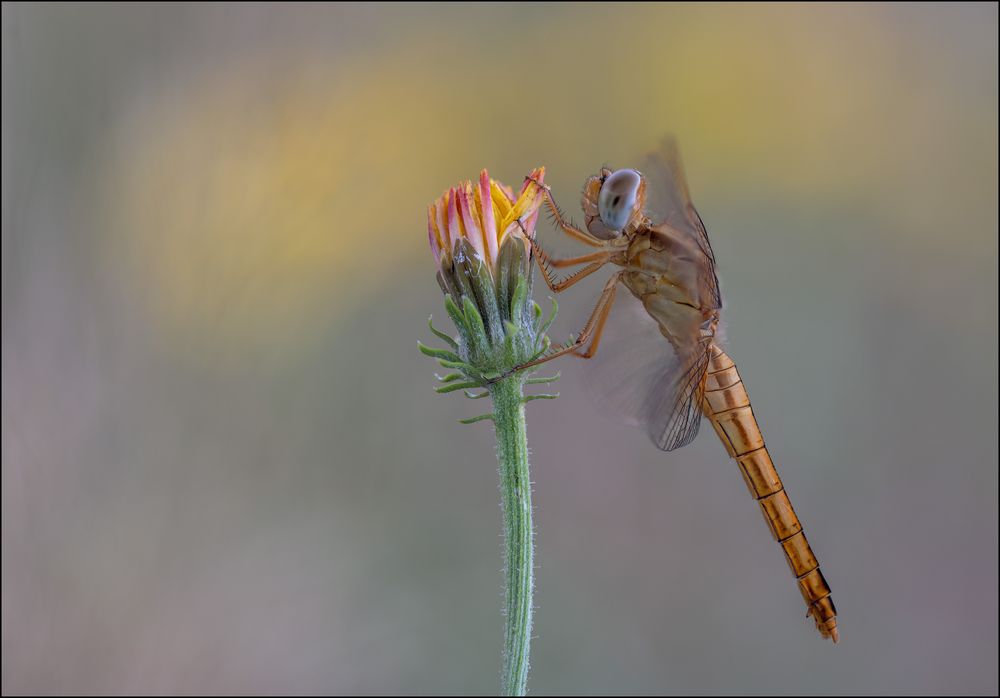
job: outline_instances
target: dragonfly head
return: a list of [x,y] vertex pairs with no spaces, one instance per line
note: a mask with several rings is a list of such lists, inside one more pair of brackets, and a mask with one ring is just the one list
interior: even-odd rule
[[642,176],[636,169],[622,169],[611,171],[604,168],[601,174],[601,185],[597,202],[599,217],[605,231],[598,226],[593,226],[591,232],[601,238],[609,239],[619,236],[641,213],[644,202],[645,188]]

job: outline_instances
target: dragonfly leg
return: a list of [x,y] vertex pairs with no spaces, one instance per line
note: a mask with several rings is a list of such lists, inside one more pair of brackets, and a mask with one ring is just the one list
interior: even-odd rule
[[[564,355],[572,353],[583,358],[592,358],[596,353],[598,344],[615,297],[617,285],[623,272],[618,272],[609,278],[592,312],[576,340],[557,348],[544,356],[516,367],[500,378],[520,370],[542,364]],[[583,354],[576,354],[578,349],[588,343],[589,340],[591,344]]]
[[608,318],[615,299],[618,278],[614,278],[615,283],[611,285],[605,305],[597,319],[592,338],[589,346],[583,353],[575,353],[581,358],[588,359],[592,358],[596,355],[606,322]]
[[566,221],[565,216],[555,202],[549,187],[539,182],[533,177],[529,176],[524,180],[531,182],[542,190],[543,196],[546,204],[554,223],[567,235],[591,247],[607,247],[611,241],[599,240],[585,231]]
[[[611,260],[617,251],[603,251],[571,258],[553,259],[533,240],[529,240],[540,270],[547,285],[553,292],[559,293],[600,269]],[[572,274],[562,279],[557,279],[551,267],[561,267],[581,264],[590,262],[587,266]]]
[[[552,257],[546,254],[546,262],[556,268],[561,268],[598,261],[607,263],[615,253],[610,251],[600,251],[592,253],[573,257],[557,258]],[[536,251],[541,251],[541,247],[536,247]]]

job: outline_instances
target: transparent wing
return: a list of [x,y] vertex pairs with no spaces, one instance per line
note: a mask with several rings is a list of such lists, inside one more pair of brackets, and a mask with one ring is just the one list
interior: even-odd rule
[[703,281],[710,298],[715,301],[715,307],[721,307],[721,300],[715,270],[715,260],[705,227],[691,200],[684,170],[677,143],[673,136],[667,136],[656,151],[649,153],[642,161],[640,171],[645,178],[647,196],[646,213],[655,227],[668,226],[672,232],[691,242],[703,258],[704,269]]
[[705,373],[708,365],[709,353],[705,345],[682,351],[675,350],[641,303],[625,288],[620,287],[597,354],[585,367],[585,381],[587,388],[603,413],[644,428],[652,440],[660,449],[669,451],[687,445],[696,437],[700,425]]
[[677,360],[677,369],[663,376],[661,384],[655,385],[649,396],[647,430],[652,439],[660,449],[668,451],[688,445],[697,435],[701,421],[704,392],[704,380],[710,355],[708,351],[688,352]]

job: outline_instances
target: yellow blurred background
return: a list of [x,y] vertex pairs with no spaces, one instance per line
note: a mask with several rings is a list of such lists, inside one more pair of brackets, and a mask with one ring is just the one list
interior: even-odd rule
[[[491,693],[497,691],[501,631],[500,520],[491,428],[455,424],[480,405],[432,393],[434,364],[415,351],[429,315],[445,316],[426,240],[425,208],[444,188],[485,168],[515,186],[537,164],[565,208],[575,214],[581,182],[603,164],[630,166],[669,131],[679,136],[694,199],[710,231],[724,292],[727,343],[753,393],[755,409],[838,602],[843,642],[835,648],[816,637],[781,555],[711,429],[682,451],[661,454],[639,432],[606,419],[585,397],[579,365],[563,361],[560,399],[528,408],[537,524],[537,609],[530,690],[540,693],[994,693],[997,689],[997,13],[996,5],[615,5],[3,5],[3,692]],[[593,285],[566,294],[553,339],[562,340],[593,296]],[[544,224],[542,239],[564,246]]]

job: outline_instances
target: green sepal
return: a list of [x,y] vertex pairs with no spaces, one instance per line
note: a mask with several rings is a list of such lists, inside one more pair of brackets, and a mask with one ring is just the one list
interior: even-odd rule
[[[538,327],[537,334],[540,335],[545,335],[545,334],[553,322],[558,312],[558,303],[554,297],[549,297],[552,304],[552,308],[548,317],[542,325]],[[538,317],[540,317],[540,307],[539,309],[539,313]]]
[[544,356],[551,346],[551,339],[546,335],[542,335],[541,345],[529,359],[528,362],[533,361]]
[[446,383],[454,381],[466,377],[461,373],[454,372],[441,376],[435,374],[435,378],[442,383]]
[[482,318],[476,305],[470,297],[467,296],[462,298],[463,304],[463,309],[469,331],[469,336],[470,348],[474,356],[483,356],[488,350],[487,335],[485,326]]
[[454,299],[459,296],[446,295],[444,301],[446,312],[448,313],[456,327],[462,335],[466,335],[469,331],[465,317],[462,311],[456,303]]
[[443,293],[447,294],[450,293],[450,289],[443,273],[439,270],[436,274],[436,279]]
[[457,298],[462,295],[461,290],[454,277],[454,267],[450,255],[442,256],[441,265],[438,274],[438,282],[445,291],[445,294]]
[[542,310],[540,306],[537,302],[532,301],[531,305],[532,323],[537,333],[540,327],[540,322],[542,315]]
[[476,423],[480,421],[489,420],[495,419],[492,413],[485,414],[470,418],[456,420],[460,423],[467,425]]
[[455,245],[455,257],[454,276],[462,291],[463,298],[469,298],[479,311],[490,341],[494,341],[498,338],[493,335],[499,331],[499,312],[496,306],[496,297],[492,274],[489,266],[469,241],[463,238]]
[[437,329],[433,325],[433,316],[429,316],[428,321],[428,326],[432,333],[440,339],[450,345],[454,349],[458,350],[458,344],[453,337]]
[[434,387],[435,392],[442,394],[472,388],[482,387],[482,383],[475,381],[465,381],[467,382],[456,383],[452,383],[445,385]]
[[452,278],[455,283],[459,293],[456,297],[461,299],[470,298],[475,300],[476,296],[471,282],[469,269],[467,263],[467,254],[466,249],[469,248],[468,243],[463,244],[464,240],[460,240],[455,247],[455,254]]
[[515,265],[516,248],[513,246],[520,243],[513,242],[513,236],[507,236],[500,248],[497,266],[497,300],[502,320],[506,321],[511,319],[510,312],[510,298],[516,279],[516,271],[513,277],[511,272]]
[[[452,337],[433,326],[433,318],[428,318],[428,326],[432,333],[448,345],[447,350],[420,346],[422,352],[435,358],[441,366],[453,370],[445,376],[438,376],[437,393],[461,391],[470,399],[480,399],[491,394],[497,384],[515,373],[516,368],[544,356],[552,348],[552,342],[541,330],[550,326],[559,307],[553,299],[551,313],[544,320],[542,308],[531,299],[527,270],[531,265],[523,241],[514,235],[504,240],[494,267],[489,266],[467,240],[459,240],[446,264],[442,262],[439,283],[450,292],[445,294],[445,309],[457,328],[457,336]],[[518,385],[550,383],[559,377],[531,379],[521,374],[514,379]],[[484,392],[470,390],[478,387],[489,389]]]
[[527,396],[522,399],[522,403],[527,403],[531,401],[538,400],[545,400],[556,399],[560,396],[557,392],[556,394],[540,394]]
[[465,371],[471,370],[471,366],[467,363],[460,360],[456,361],[438,358],[439,365],[445,368],[452,368],[461,369]]
[[546,377],[540,377],[530,378],[526,379],[525,384],[546,384],[551,383],[557,381],[561,377],[561,373],[557,372],[554,376]]
[[517,356],[519,353],[516,345],[521,334],[520,328],[512,322],[508,321],[505,324],[505,329],[504,350],[508,356]]
[[523,276],[518,276],[512,295],[510,309],[511,317],[512,321],[516,323],[523,322],[524,317],[523,312],[523,305],[527,295],[527,285]]
[[448,350],[429,347],[423,344],[418,340],[417,342],[419,351],[425,355],[434,358],[442,359],[453,362],[457,361],[461,361],[461,358],[453,352]]

